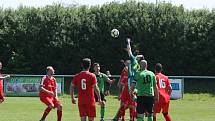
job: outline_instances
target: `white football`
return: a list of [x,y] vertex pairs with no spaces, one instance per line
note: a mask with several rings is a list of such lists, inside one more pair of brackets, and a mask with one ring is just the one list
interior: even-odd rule
[[119,36],[119,31],[116,29],[112,29],[111,32],[111,36],[115,38]]

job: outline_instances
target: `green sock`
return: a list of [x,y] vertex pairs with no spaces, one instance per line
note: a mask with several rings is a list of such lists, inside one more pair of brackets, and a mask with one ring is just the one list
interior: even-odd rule
[[143,114],[137,114],[137,121],[144,121],[143,118]]
[[104,118],[105,111],[105,107],[101,107],[100,114],[102,119],[103,118]]
[[153,121],[153,116],[154,115],[150,114],[148,116],[148,121]]

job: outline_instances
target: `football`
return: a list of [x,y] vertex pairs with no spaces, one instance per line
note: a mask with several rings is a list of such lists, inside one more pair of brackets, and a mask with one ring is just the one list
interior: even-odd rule
[[119,31],[116,29],[112,29],[111,32],[111,36],[115,38],[119,36]]

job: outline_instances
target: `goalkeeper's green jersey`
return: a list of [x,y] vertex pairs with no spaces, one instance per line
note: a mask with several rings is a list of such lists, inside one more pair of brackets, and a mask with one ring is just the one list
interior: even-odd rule
[[130,57],[130,61],[131,61],[128,67],[129,72],[128,75],[130,77],[135,75],[137,71],[138,72],[140,69],[140,67],[137,60],[135,56],[131,55]]
[[135,56],[131,55],[130,57],[130,61],[131,61],[128,66],[128,86],[130,90],[130,86],[133,80],[135,75],[140,69],[140,67],[137,60]]
[[154,88],[156,85],[156,78],[154,73],[150,71],[146,70],[142,71],[138,71],[135,75],[134,79],[134,83],[136,83],[136,87],[138,91],[137,96],[154,96]]

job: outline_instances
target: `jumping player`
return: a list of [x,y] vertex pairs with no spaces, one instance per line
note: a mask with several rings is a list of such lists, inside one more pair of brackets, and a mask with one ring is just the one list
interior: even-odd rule
[[9,75],[5,75],[1,74],[2,67],[2,63],[0,61],[0,105],[5,99],[3,89],[3,79],[9,78],[11,76]]
[[134,119],[136,116],[136,103],[132,98],[129,93],[128,84],[128,66],[130,62],[131,61],[127,60],[124,62],[125,66],[121,73],[120,80],[120,84],[122,87],[122,91],[119,93],[121,94],[119,100],[120,98],[120,107],[116,115],[113,120],[114,121],[118,121],[121,116],[122,119],[120,120],[125,121],[125,117],[124,119],[125,113],[125,111],[128,107],[130,110],[130,121],[134,121]]
[[47,73],[42,79],[40,83],[40,85],[39,90],[40,90],[39,94],[41,102],[43,102],[46,106],[47,104],[47,107],[44,112],[42,118],[41,117],[40,121],[45,121],[46,118],[49,113],[52,109],[57,108],[57,121],[61,121],[62,117],[62,105],[59,99],[58,100],[57,91],[57,86],[56,79],[52,76],[54,75],[54,71],[55,71],[52,66],[48,66],[46,69]]
[[76,100],[74,96],[74,89],[76,85],[78,89],[78,106],[81,119],[81,121],[86,121],[87,116],[88,118],[89,121],[94,121],[94,119],[96,116],[96,107],[94,93],[94,89],[98,99],[98,102],[101,102],[100,92],[98,87],[97,84],[96,75],[90,72],[89,71],[91,64],[91,60],[87,58],[86,58],[82,60],[82,64],[83,70],[74,77],[71,83],[71,91],[70,91],[73,105],[74,104],[76,104]]
[[162,73],[162,65],[159,63],[158,62],[155,66],[155,70],[157,85],[159,92],[159,100],[160,98],[159,102],[155,103],[154,108],[154,117],[153,121],[156,121],[156,113],[160,113],[162,109],[162,111],[163,115],[166,121],[172,121],[168,112],[169,110],[170,99],[170,95],[172,91],[172,87],[171,87],[169,78],[163,74]]

